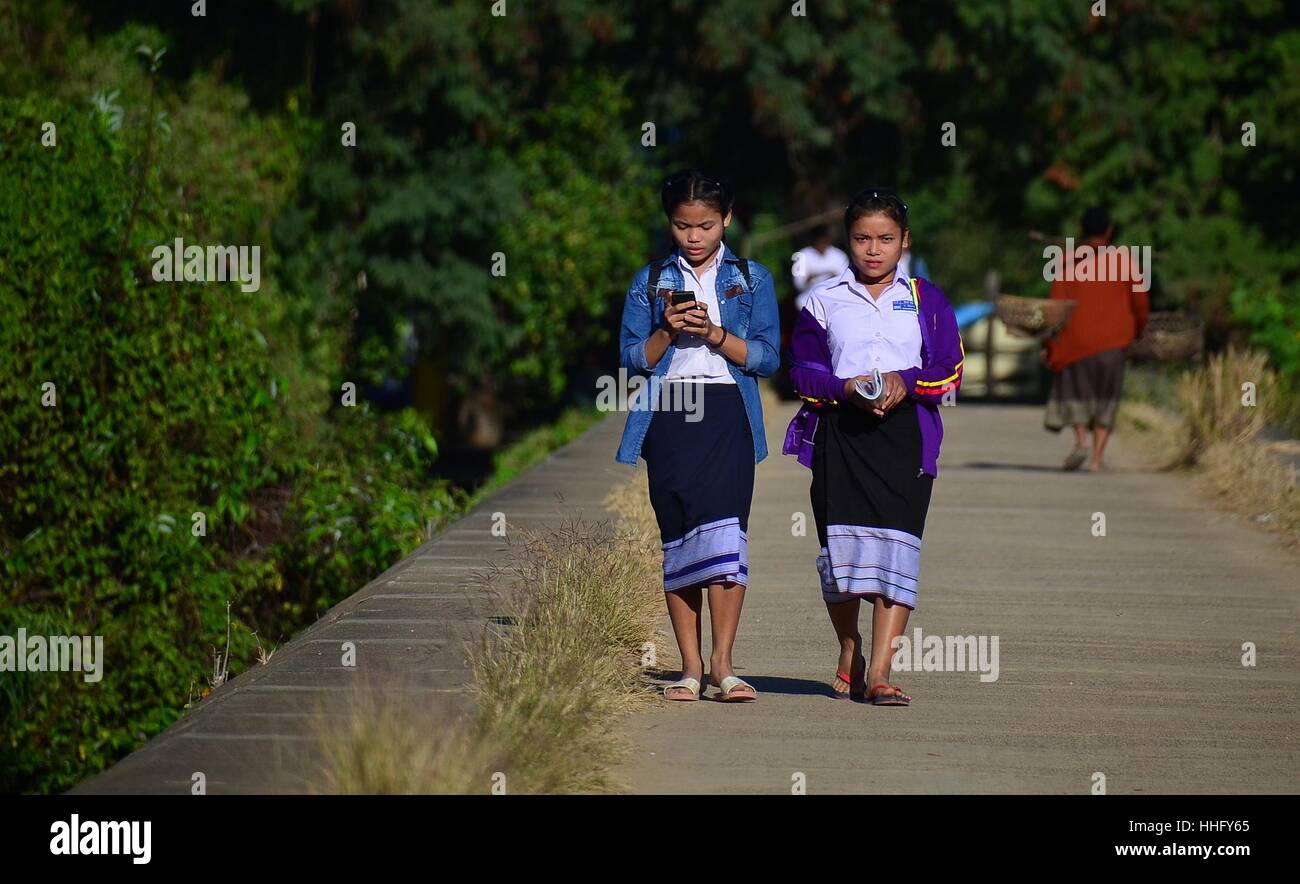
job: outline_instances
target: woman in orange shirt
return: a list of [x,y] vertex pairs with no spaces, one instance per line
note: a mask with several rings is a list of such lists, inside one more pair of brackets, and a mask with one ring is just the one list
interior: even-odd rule
[[1084,243],[1076,251],[1076,262],[1090,248],[1095,261],[1091,280],[1054,280],[1049,297],[1077,301],[1066,327],[1044,346],[1041,356],[1055,374],[1044,419],[1045,428],[1058,433],[1066,424],[1074,426],[1075,444],[1062,466],[1067,470],[1079,469],[1089,457],[1088,432],[1092,433],[1090,471],[1104,470],[1103,453],[1113,427],[1122,390],[1126,347],[1143,332],[1149,312],[1148,292],[1139,289],[1142,273],[1150,270],[1133,266],[1127,249],[1116,253],[1113,262],[1098,251],[1111,245],[1114,227],[1105,208],[1088,209],[1083,218]]

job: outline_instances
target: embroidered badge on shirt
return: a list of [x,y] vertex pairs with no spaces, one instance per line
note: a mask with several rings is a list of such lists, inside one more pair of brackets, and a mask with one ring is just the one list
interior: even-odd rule
[[916,306],[912,299],[902,299],[893,301],[892,304],[893,310],[898,311],[916,312]]

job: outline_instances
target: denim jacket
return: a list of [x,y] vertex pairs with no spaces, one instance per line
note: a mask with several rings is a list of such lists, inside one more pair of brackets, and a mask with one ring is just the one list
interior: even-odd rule
[[[739,258],[723,243],[723,261],[716,274],[716,293],[722,326],[733,336],[744,338],[749,348],[744,367],[727,360],[727,366],[741,394],[753,437],[755,464],[768,456],[757,377],[769,377],[778,369],[780,335],[778,310],[773,279],[769,271],[758,262],[748,261],[752,285],[750,289],[738,265]],[[669,292],[685,288],[675,249],[670,256],[656,262],[662,267],[656,293],[646,294],[651,265],[642,268],[632,280],[625,299],[619,345],[621,368],[648,378],[664,378],[676,349],[671,343],[653,370],[646,365],[645,342],[662,323]],[[653,414],[649,397],[642,397],[643,407],[630,408],[615,461],[635,466]]]
[[[929,281],[915,278],[910,281],[922,337],[921,364],[898,372],[910,398],[916,400],[921,439],[922,472],[937,477],[937,464],[943,436],[943,428],[939,408],[946,394],[955,395],[963,376],[964,346],[953,310],[942,290]],[[847,379],[834,375],[826,331],[805,306],[793,330],[791,382],[804,403],[788,427],[782,454],[795,455],[801,465],[812,468],[814,444],[820,409],[839,405]]]

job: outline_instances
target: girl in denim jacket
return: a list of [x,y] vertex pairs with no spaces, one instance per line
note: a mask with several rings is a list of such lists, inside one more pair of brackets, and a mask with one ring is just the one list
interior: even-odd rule
[[[638,455],[646,460],[650,498],[661,534],[666,602],[682,660],[682,678],[664,689],[667,700],[697,700],[710,683],[718,687],[718,701],[756,700],[755,689],[734,674],[732,650],[748,581],[747,531],[756,465],[767,453],[757,378],[770,376],[778,366],[779,325],[773,280],[766,268],[736,256],[722,240],[732,217],[732,191],[723,181],[696,170],[682,170],[665,181],[660,196],[677,247],[671,255],[640,270],[629,287],[623,311],[620,364],[643,380],[639,402],[631,406],[616,460],[635,465]],[[702,604],[707,591],[712,631],[712,651],[706,680],[700,642]]]

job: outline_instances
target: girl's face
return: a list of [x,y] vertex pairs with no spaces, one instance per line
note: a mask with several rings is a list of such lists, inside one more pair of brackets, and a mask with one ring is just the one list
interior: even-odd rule
[[692,266],[700,266],[707,260],[711,259],[732,219],[731,211],[724,216],[715,208],[704,203],[696,201],[680,204],[673,213],[670,223],[673,239]]
[[905,248],[910,247],[909,232],[902,229],[898,223],[885,213],[879,212],[860,216],[849,231],[849,242],[852,261],[859,277],[864,278],[870,283],[886,281],[891,278]]

